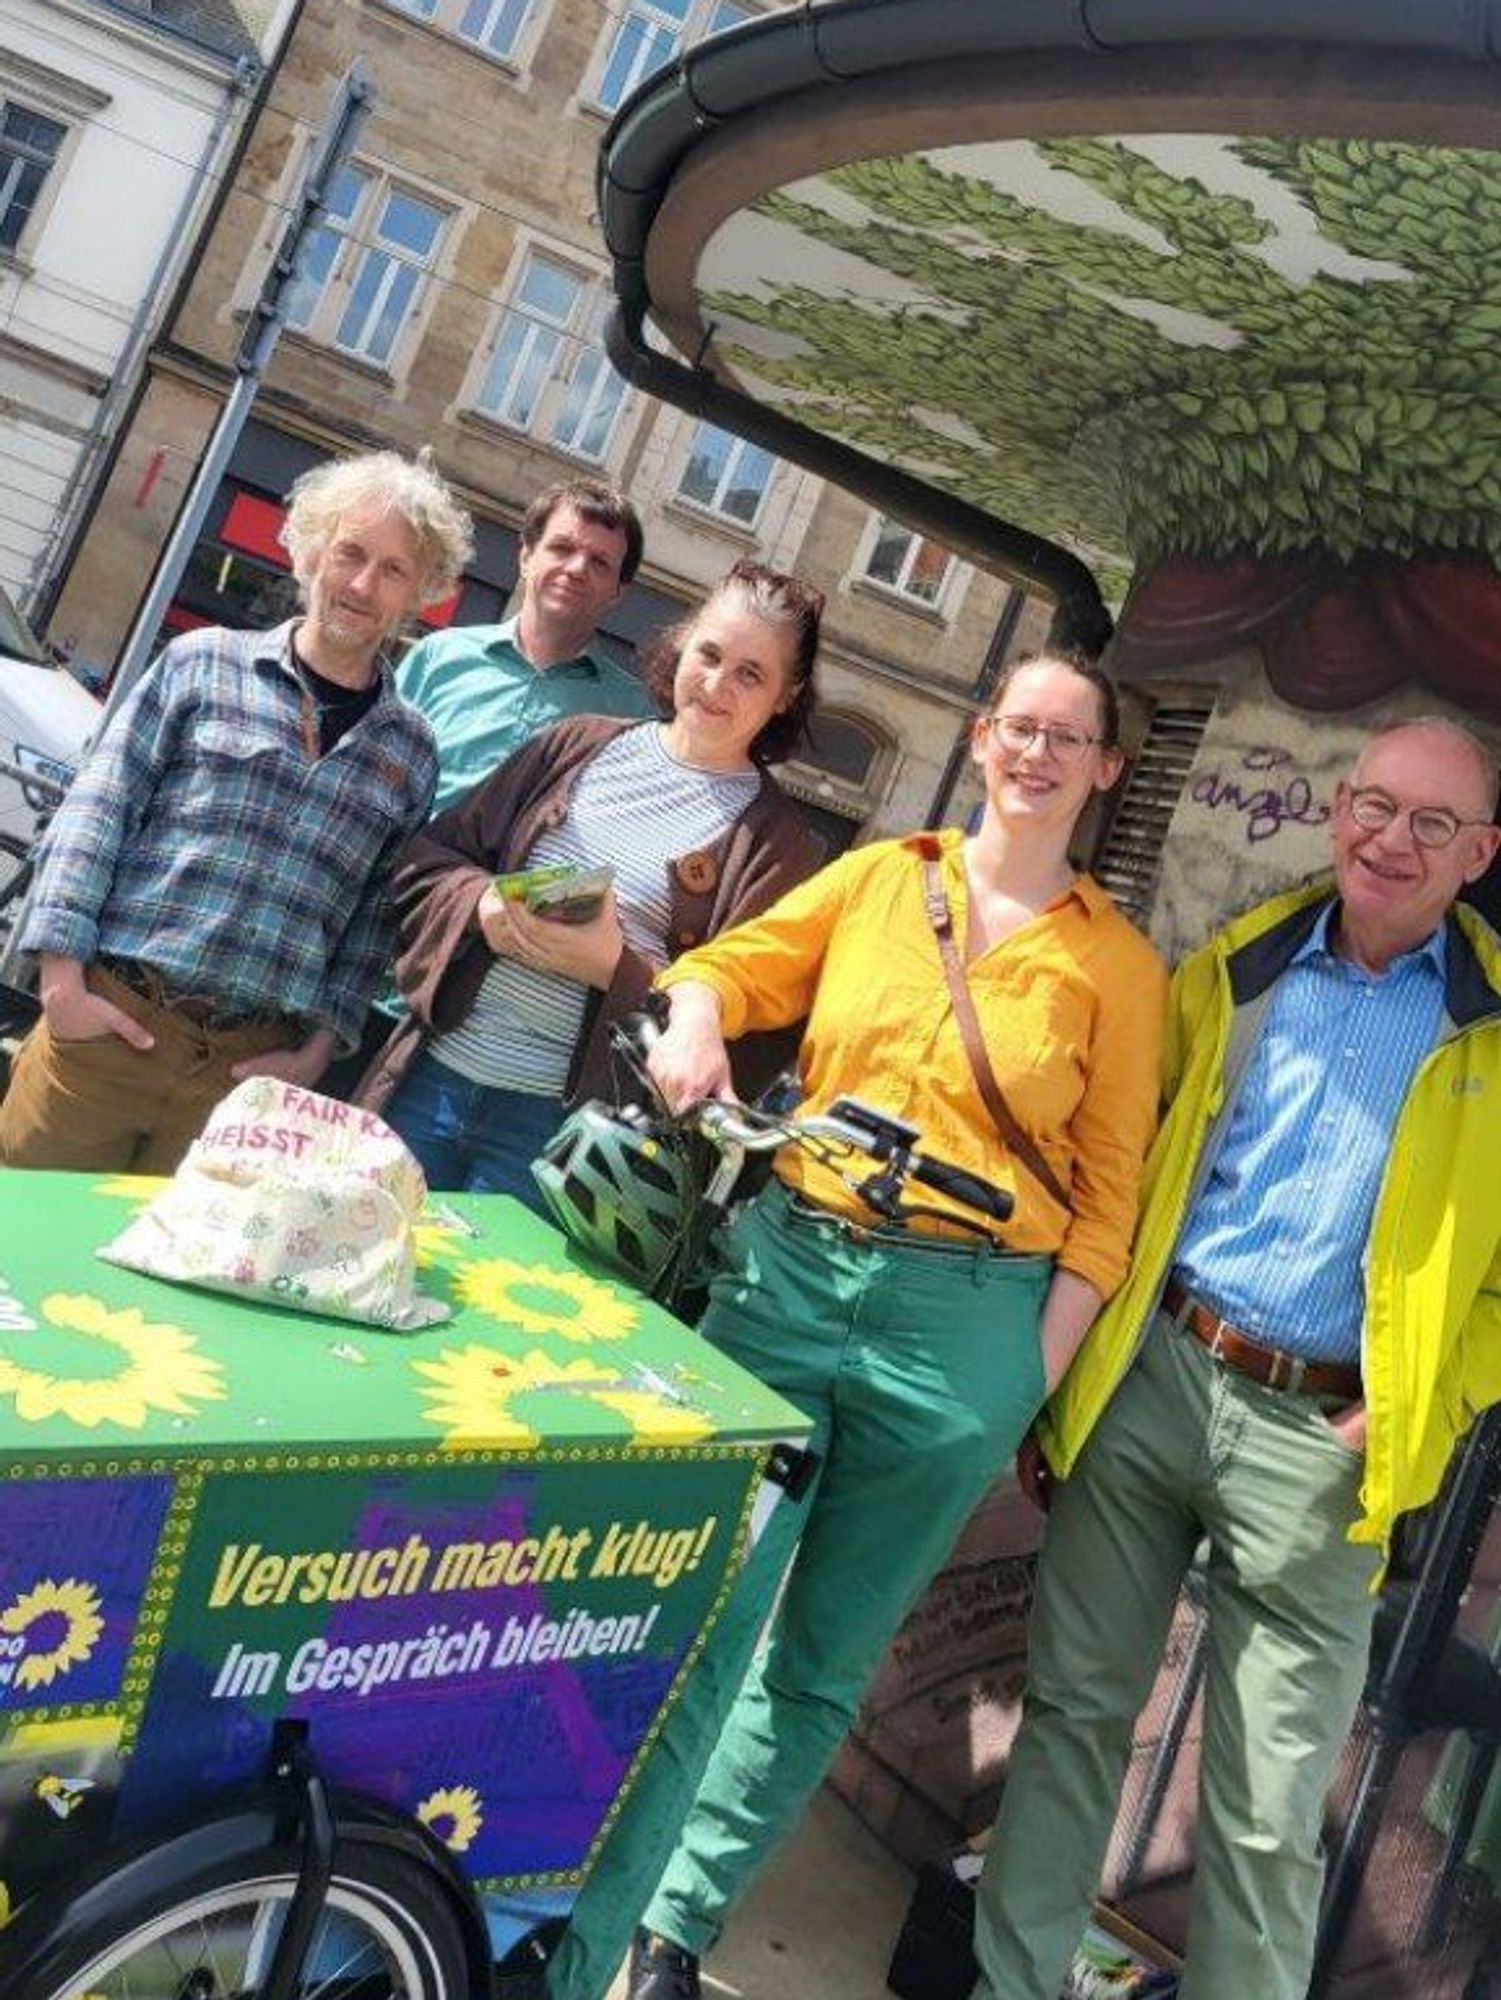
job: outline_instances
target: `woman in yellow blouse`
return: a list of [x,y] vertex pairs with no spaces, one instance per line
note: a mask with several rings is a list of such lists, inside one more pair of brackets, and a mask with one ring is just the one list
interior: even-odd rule
[[[766,1852],[795,1823],[849,1725],[864,1685],[904,1615],[1005,1463],[1127,1266],[1143,1158],[1154,1128],[1166,973],[1156,953],[1067,854],[1075,824],[1092,795],[1113,785],[1122,767],[1114,689],[1096,666],[1065,656],[1014,665],[973,737],[987,801],[978,831],[916,835],[850,852],[754,920],[681,957],[662,978],[672,1011],[651,1068],[673,1107],[731,1093],[725,1040],[803,1020],[801,1111],[818,1114],[847,1093],[920,1128],[922,1149],[1011,1190],[1015,1211],[987,1237],[937,1216],[881,1227],[830,1168],[789,1147],[769,1188],[733,1225],[702,1332],[812,1417],[820,1472],[798,1503],[780,1505],[580,1899],[548,1978],[553,2000],[597,2000],[610,1983],[631,1922],[667,1860],[635,1941],[630,2000],[696,2000],[699,1960]],[[956,1010],[939,934],[947,926],[1013,1140],[987,1106]],[[793,1539],[798,1547],[766,1646],[744,1672]]]

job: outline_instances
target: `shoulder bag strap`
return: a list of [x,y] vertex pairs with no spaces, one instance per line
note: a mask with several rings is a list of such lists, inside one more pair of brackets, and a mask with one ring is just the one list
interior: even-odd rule
[[939,861],[930,857],[924,861],[924,890],[928,916],[934,930],[949,988],[955,1016],[978,1090],[1003,1141],[1014,1156],[1066,1211],[1070,1201],[1056,1174],[1012,1113],[993,1071],[954,937],[952,917],[943,888]]

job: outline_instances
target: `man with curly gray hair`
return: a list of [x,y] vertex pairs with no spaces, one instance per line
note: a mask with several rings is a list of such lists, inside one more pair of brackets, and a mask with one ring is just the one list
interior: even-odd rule
[[383,649],[418,609],[452,590],[473,548],[469,518],[429,459],[379,452],[321,466],[296,482],[284,534],[304,604],[299,615],[267,633],[208,628],[174,639],[113,716],[45,836],[20,945],[38,957],[42,1017],[18,1055],[0,1115],[0,1164],[100,1171],[171,1172],[216,1101],[238,1080],[260,1073],[312,1085],[337,1049],[352,1047],[393,943],[387,884],[395,849],[428,816],[438,763],[430,725],[396,693]]
[[291,489],[282,534],[294,574],[306,601],[312,580],[344,517],[370,511],[398,517],[410,532],[423,582],[416,606],[441,600],[453,589],[472,556],[474,543],[471,518],[438,472],[430,450],[424,449],[413,460],[388,450],[323,463],[301,476]]

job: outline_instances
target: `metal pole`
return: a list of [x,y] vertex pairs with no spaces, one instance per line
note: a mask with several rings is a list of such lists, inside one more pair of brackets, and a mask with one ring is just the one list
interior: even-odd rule
[[1414,1694],[1430,1680],[1451,1632],[1481,1543],[1501,1491],[1501,1407],[1484,1412],[1456,1453],[1441,1498],[1435,1502],[1418,1573],[1403,1603],[1387,1655],[1365,1698],[1371,1728],[1360,1753],[1350,1809],[1327,1868],[1308,2000],[1321,2000],[1330,1992],[1344,1938],[1357,1902],[1398,1764],[1411,1738],[1427,1723],[1415,1709]]
[[337,87],[329,120],[305,173],[298,199],[249,320],[235,361],[238,377],[215,426],[146,595],[119,658],[99,726],[102,731],[150,661],[163,617],[173,598],[285,324],[292,293],[302,273],[315,233],[327,209],[329,184],[350,154],[374,104],[374,86],[362,61],[356,60]]
[[1185,1579],[1184,1594],[1194,1608],[1193,1626],[1128,1833],[1113,1892],[1113,1901],[1123,1904],[1137,1888],[1178,1761],[1207,1665],[1208,1623],[1206,1604],[1207,1576],[1198,1561]]

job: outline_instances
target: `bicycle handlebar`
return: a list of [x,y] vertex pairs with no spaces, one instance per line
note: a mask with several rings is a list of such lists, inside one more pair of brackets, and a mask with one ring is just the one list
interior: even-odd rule
[[716,1145],[740,1147],[749,1152],[769,1152],[800,1139],[832,1142],[868,1152],[869,1147],[854,1129],[833,1117],[769,1116],[742,1105],[724,1100],[705,1100],[682,1114],[684,1122],[692,1124],[706,1138]]
[[[870,1138],[850,1121],[834,1115],[769,1120],[719,1099],[699,1105],[688,1116],[702,1134],[716,1144],[737,1146],[751,1152],[766,1152],[805,1138],[854,1146],[867,1153],[875,1151]],[[1014,1207],[1013,1196],[979,1176],[918,1150],[907,1154],[906,1170],[917,1181],[997,1221],[1008,1221]]]
[[[805,1117],[773,1115],[721,1099],[702,1101],[676,1116],[722,1151],[768,1153],[785,1145],[828,1146],[859,1153],[882,1164],[884,1171],[850,1187],[877,1212],[895,1220],[904,1214],[900,1192],[907,1176],[995,1223],[1008,1221],[1014,1210],[1014,1197],[977,1174],[917,1150],[918,1128],[844,1095],[823,1114]],[[659,1021],[646,1013],[636,1019],[631,1038],[639,1055],[646,1055],[660,1038]]]
[[1014,1209],[1014,1199],[1010,1193],[967,1171],[918,1152],[911,1157],[910,1170],[916,1180],[999,1222],[1008,1221]]
[[894,1192],[905,1175],[994,1221],[1007,1222],[1014,1209],[1014,1196],[978,1175],[889,1138],[891,1123],[850,1099],[841,1099],[829,1114],[806,1117],[772,1117],[720,1100],[704,1102],[685,1116],[713,1144],[758,1153],[776,1150],[786,1143],[832,1143],[896,1165]]

